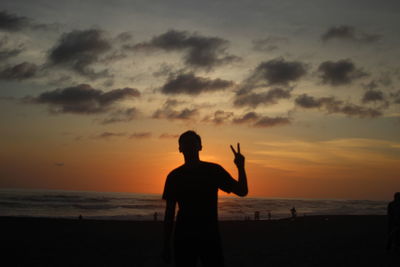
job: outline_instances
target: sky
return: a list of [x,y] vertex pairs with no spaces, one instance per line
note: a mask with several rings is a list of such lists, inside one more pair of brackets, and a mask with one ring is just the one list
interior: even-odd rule
[[200,154],[202,160],[216,162],[237,177],[230,145],[239,142],[246,159],[250,197],[389,200],[400,187],[400,33],[398,25],[399,1],[327,1],[323,0],[237,1],[139,1],[117,0],[113,1],[3,0],[0,14],[0,187],[147,193],[161,194],[167,173],[184,162],[178,150],[177,139],[185,130],[194,130],[202,136],[203,148]]

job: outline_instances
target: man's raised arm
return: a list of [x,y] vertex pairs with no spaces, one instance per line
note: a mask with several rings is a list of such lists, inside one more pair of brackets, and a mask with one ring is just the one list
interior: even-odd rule
[[237,146],[237,150],[236,152],[232,145],[230,147],[232,151],[234,154],[234,162],[238,169],[238,181],[236,185],[233,188],[232,192],[239,196],[243,197],[247,195],[248,191],[247,178],[245,170],[245,158],[240,152],[240,145],[238,142]]

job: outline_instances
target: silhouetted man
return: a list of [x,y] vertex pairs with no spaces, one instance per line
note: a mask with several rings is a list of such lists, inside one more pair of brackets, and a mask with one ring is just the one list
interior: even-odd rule
[[400,192],[396,192],[394,195],[394,200],[388,204],[387,212],[388,218],[388,238],[387,249],[390,250],[392,245],[392,243],[394,243],[396,248],[400,247]]
[[179,151],[183,154],[185,163],[181,166],[173,170],[167,177],[164,190],[163,197],[166,201],[166,207],[164,223],[165,227],[164,246],[164,258],[167,262],[171,262],[171,240],[174,222],[176,202],[179,207],[174,234],[174,251],[175,265],[187,267],[196,266],[197,260],[200,260],[203,266],[224,266],[221,244],[218,226],[217,204],[218,198],[218,188],[228,193],[232,192],[239,196],[246,196],[248,192],[247,181],[244,164],[245,164],[245,158],[240,152],[240,144],[237,144],[237,151],[231,146],[232,151],[235,157],[234,162],[238,168],[239,176],[238,181],[232,178],[230,174],[218,164],[201,161],[199,157],[199,152],[202,148],[201,139],[199,135],[193,131],[188,131],[179,136]]

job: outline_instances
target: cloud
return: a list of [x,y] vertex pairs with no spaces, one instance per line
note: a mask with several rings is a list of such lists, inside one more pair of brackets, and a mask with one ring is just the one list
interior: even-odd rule
[[26,17],[18,16],[15,14],[8,13],[7,11],[3,10],[4,11],[0,11],[0,30],[1,30],[9,32],[14,32],[19,31],[29,26],[31,22],[31,20]]
[[288,38],[276,36],[269,36],[269,37],[262,39],[257,39],[252,41],[253,47],[254,50],[257,51],[266,52],[270,52],[279,48],[279,45],[286,44],[290,43],[289,42]]
[[139,111],[134,107],[126,109],[120,109],[115,111],[111,113],[109,117],[101,121],[103,122],[100,123],[104,124],[108,124],[122,122],[129,122],[133,120],[138,117]]
[[180,135],[178,134],[171,134],[167,133],[163,133],[158,137],[161,139],[175,139],[179,138]]
[[233,55],[228,54],[227,51],[229,43],[228,41],[218,37],[207,37],[199,35],[195,33],[191,34],[185,31],[170,30],[158,36],[153,37],[150,41],[137,44],[131,49],[136,50],[145,50],[149,51],[159,49],[166,51],[184,51],[184,63],[190,67],[210,69],[216,66],[233,62],[239,60],[239,58]]
[[242,117],[238,117],[233,119],[233,123],[238,124],[246,123],[248,122],[252,122],[258,119],[259,117],[259,115],[255,112],[249,112],[245,114]]
[[362,118],[372,118],[382,116],[382,112],[376,109],[368,108],[367,108],[353,104],[347,104],[341,107],[337,107],[337,109],[331,110],[330,111],[330,112],[335,113],[342,113],[349,116],[356,116]]
[[7,80],[23,80],[28,79],[34,77],[38,70],[38,66],[32,63],[27,62],[23,62],[23,63],[18,64],[11,67],[7,67],[0,71],[0,79]]
[[213,115],[209,116],[207,116],[202,120],[205,122],[211,122],[217,125],[220,125],[224,123],[227,123],[234,114],[233,112],[228,112],[220,110],[216,110]]
[[390,95],[393,99],[394,103],[399,104],[400,104],[400,90],[399,90],[395,92],[390,94]]
[[238,124],[249,124],[254,127],[266,128],[270,127],[287,125],[291,123],[290,119],[286,117],[276,117],[262,116],[258,114],[255,112],[248,112],[242,116],[233,119],[233,123]]
[[138,133],[134,133],[129,135],[129,139],[139,139],[150,138],[152,136],[151,132],[136,132]]
[[380,101],[384,101],[385,100],[384,97],[383,92],[378,90],[372,90],[372,89],[365,92],[363,97],[362,100],[363,103],[374,102]]
[[65,164],[62,162],[55,162],[54,165],[58,167],[63,167]]
[[176,120],[174,119],[183,120],[189,120],[191,119],[198,114],[198,110],[196,109],[191,109],[185,108],[179,111],[175,110],[168,109],[170,110],[164,109],[158,109],[154,112],[152,117],[157,119],[164,118],[171,120]]
[[308,96],[307,94],[303,94],[294,99],[297,106],[308,109],[315,108],[323,109],[327,111],[327,113],[340,113],[349,116],[353,117],[368,118],[372,118],[382,116],[382,112],[378,109],[368,108],[357,105],[350,103],[344,103],[343,101],[335,99],[334,97],[326,97],[316,98],[312,96]]
[[272,86],[277,85],[288,86],[290,82],[294,82],[298,80],[302,77],[307,74],[306,65],[299,61],[287,61],[282,58],[277,58],[279,59],[274,59],[260,63],[249,77],[242,84],[240,89],[237,94],[244,94],[249,92],[255,88],[260,87]]
[[23,51],[24,51],[24,45],[20,43],[16,43],[10,42],[8,37],[6,36],[2,36],[0,40],[0,60],[2,61],[12,57],[14,57],[18,55]]
[[167,99],[164,104],[164,107],[167,108],[173,108],[182,104],[185,104],[186,102],[181,100],[173,99]]
[[109,111],[115,102],[128,98],[139,97],[140,93],[137,89],[131,88],[116,89],[106,92],[93,88],[87,84],[81,84],[76,86],[45,92],[34,98],[29,99],[30,103],[47,104],[50,106],[50,111],[56,113],[65,113],[88,114],[100,113]]
[[366,89],[371,90],[376,89],[378,86],[377,82],[374,80],[370,81],[370,82],[366,84],[362,84],[362,87]]
[[100,139],[109,139],[115,137],[119,137],[126,136],[126,133],[118,132],[120,133],[108,132],[104,132],[102,133],[97,135],[93,138]]
[[335,39],[338,40],[348,41],[367,44],[376,42],[380,40],[381,40],[382,36],[377,34],[370,34],[356,31],[354,27],[346,25],[342,25],[340,26],[332,27],[327,30],[321,37],[322,41],[327,42]]
[[381,72],[379,78],[372,80],[367,83],[363,83],[361,84],[364,89],[369,90],[373,90],[378,88],[379,87],[390,87],[393,85],[393,81],[390,73],[386,72]]
[[98,139],[105,139],[107,140],[116,137],[126,137],[129,139],[140,139],[149,138],[153,135],[152,134],[151,132],[137,132],[130,134],[129,134],[125,132],[110,132],[106,131],[104,132],[99,134],[91,138]]
[[21,31],[26,29],[37,30],[53,30],[58,28],[58,25],[54,24],[50,24],[36,23],[31,19],[23,16],[19,16],[15,14],[10,13],[5,10],[1,10],[3,11],[0,11],[0,31],[12,32],[16,32]]
[[266,105],[270,105],[275,104],[281,99],[285,99],[290,98],[291,94],[290,91],[292,90],[287,90],[279,88],[275,88],[263,93],[254,93],[242,94],[236,95],[234,102],[234,105],[238,107],[249,106],[254,108],[261,104]]
[[16,48],[17,49],[8,49],[0,50],[0,60],[2,61],[12,57],[14,57],[20,54],[23,50],[24,49],[20,49]]
[[157,70],[152,73],[153,76],[157,78],[159,77],[168,76],[172,74],[173,74],[174,66],[170,64],[162,63]]
[[348,59],[343,59],[336,62],[330,61],[325,61],[319,65],[318,70],[321,74],[320,78],[324,84],[329,84],[333,86],[337,86],[350,84],[354,80],[363,77],[368,76],[368,74],[361,70],[356,68],[354,63]]
[[266,128],[268,127],[281,126],[285,125],[290,124],[290,119],[286,117],[272,117],[264,116],[259,119],[259,120],[255,122],[253,126],[256,127]]
[[133,37],[131,33],[129,32],[122,32],[118,34],[115,38],[115,40],[123,43],[126,42],[131,41]]
[[320,108],[324,106],[334,106],[341,105],[342,101],[337,100],[333,97],[327,97],[315,98],[306,94],[302,94],[295,99],[295,104],[303,108]]
[[153,113],[152,118],[158,119],[179,120],[190,120],[197,116],[199,112],[196,108],[191,109],[187,108],[186,108],[179,110],[176,109],[176,106],[180,104],[180,102],[174,99],[168,99],[164,104],[162,108],[158,109]]
[[296,61],[286,61],[281,58],[279,59],[275,59],[265,62],[260,63],[256,69],[254,75],[255,77],[259,77],[267,81],[271,85],[287,85],[289,82],[296,81],[306,74],[306,70],[305,66],[302,62]]
[[231,81],[224,80],[220,79],[210,79],[196,76],[192,73],[188,73],[186,74],[180,74],[174,77],[170,77],[170,78],[161,88],[161,92],[165,94],[180,94],[197,95],[204,92],[210,92],[222,90],[233,86],[235,84]]
[[69,68],[82,75],[93,79],[102,77],[109,76],[107,70],[97,72],[90,66],[99,61],[99,57],[107,52],[111,49],[111,44],[104,36],[103,31],[96,29],[90,29],[88,30],[74,30],[68,33],[64,33],[58,41],[58,42],[49,52],[48,58],[51,64]]

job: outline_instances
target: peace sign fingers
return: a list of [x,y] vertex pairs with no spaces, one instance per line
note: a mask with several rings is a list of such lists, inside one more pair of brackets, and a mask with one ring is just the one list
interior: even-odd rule
[[245,159],[243,155],[241,154],[240,147],[240,143],[237,143],[237,151],[231,144],[230,147],[234,155],[234,161],[237,166],[241,168],[242,167],[244,167],[244,163]]
[[234,154],[235,155],[240,154],[240,143],[237,143],[237,152],[231,144],[230,147],[232,151]]
[[232,145],[230,145],[230,147],[234,155],[238,154],[237,153]]

